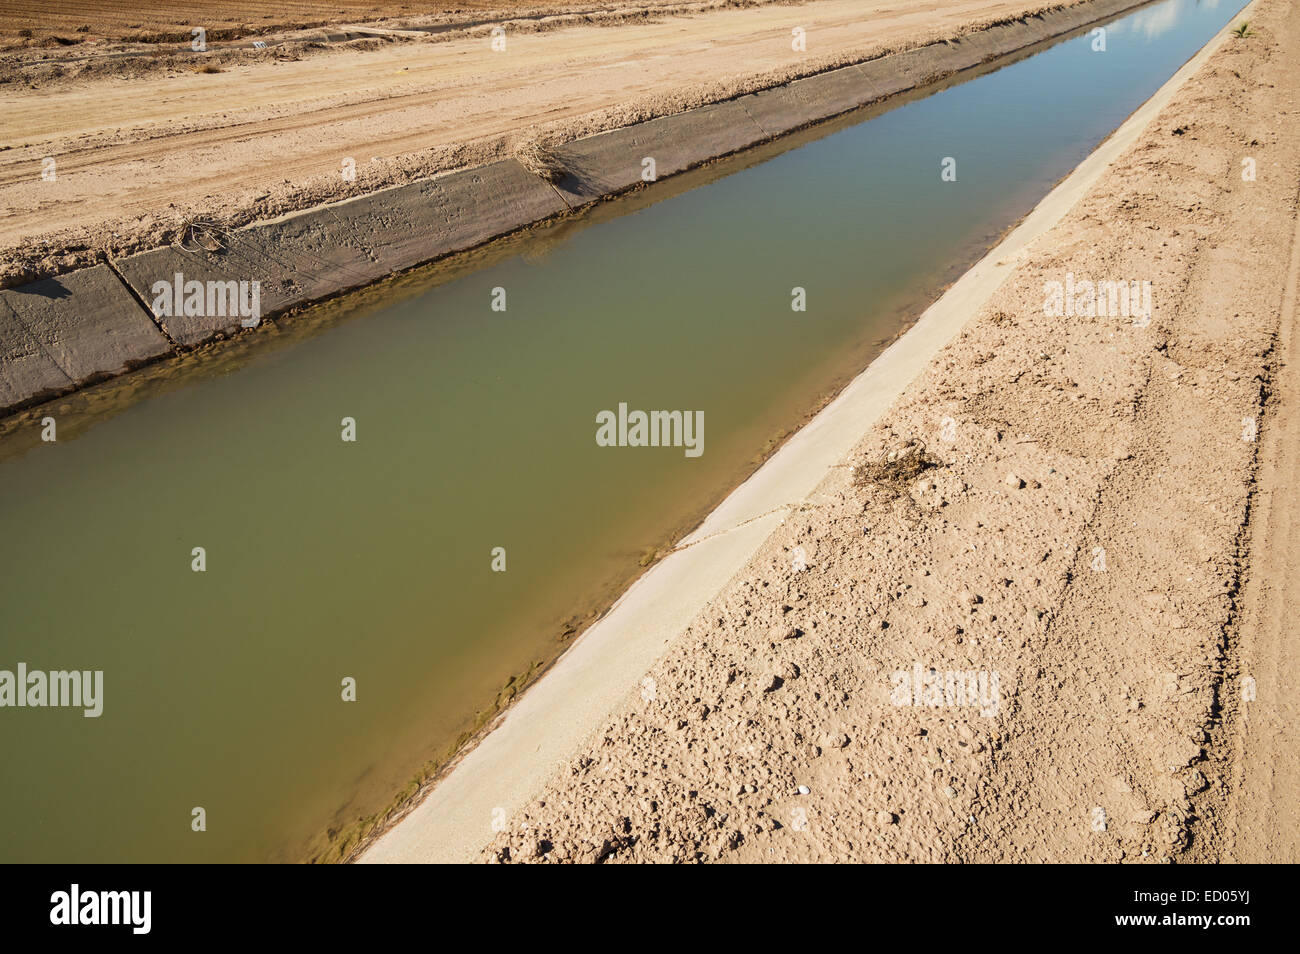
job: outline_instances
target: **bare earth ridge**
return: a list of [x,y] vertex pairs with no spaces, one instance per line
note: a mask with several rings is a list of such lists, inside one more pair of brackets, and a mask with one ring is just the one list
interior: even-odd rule
[[[1296,721],[1285,690],[1296,663],[1285,624],[1295,609],[1294,416],[1297,183],[1300,179],[1300,22],[1294,0],[1260,0],[1250,13],[1254,36],[1229,39],[1070,214],[1022,257],[1013,274],[808,503],[791,511],[780,530],[651,670],[647,681],[483,852],[484,861],[1295,861]],[[1077,279],[1152,281],[1155,317],[1146,328],[1129,318],[1045,315],[1044,282]],[[1256,181],[1243,181],[1243,159],[1255,160]]]

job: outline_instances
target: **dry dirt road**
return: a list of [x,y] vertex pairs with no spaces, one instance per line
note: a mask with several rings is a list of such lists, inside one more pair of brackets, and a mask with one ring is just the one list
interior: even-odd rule
[[1241,590],[1239,618],[1229,634],[1235,648],[1235,690],[1222,699],[1227,715],[1213,737],[1228,783],[1212,807],[1217,833],[1203,854],[1210,861],[1216,853],[1225,860],[1243,863],[1300,861],[1300,749],[1296,744],[1300,705],[1289,688],[1300,683],[1300,657],[1294,623],[1300,611],[1300,435],[1300,337],[1295,326],[1300,316],[1300,229],[1295,238],[1276,351],[1277,371],[1260,425],[1258,465],[1246,553],[1250,568]]
[[367,23],[395,19],[403,24],[465,20],[582,10],[607,10],[621,7],[669,4],[680,0],[473,0],[272,0],[131,0],[108,5],[102,0],[0,0],[0,49],[35,47],[46,50],[64,49],[76,53],[88,52],[104,41],[188,42],[192,26],[203,25],[213,39],[264,35],[268,32],[324,25]]
[[[209,74],[188,66],[133,77],[101,75],[69,82],[0,85],[0,107],[7,118],[0,137],[0,283],[9,285],[86,263],[102,250],[118,254],[163,243],[190,217],[211,217],[238,224],[509,154],[522,138],[544,134],[567,138],[661,115],[892,49],[958,35],[973,25],[1045,7],[1040,0],[817,0],[802,4],[768,4],[653,17],[610,25],[575,25],[535,32],[507,33],[505,51],[493,51],[487,26],[452,36],[322,52],[295,61],[249,50]],[[806,30],[806,53],[793,50],[792,30]],[[355,160],[355,180],[343,179],[344,160]],[[53,181],[41,177],[46,159],[53,159]]]

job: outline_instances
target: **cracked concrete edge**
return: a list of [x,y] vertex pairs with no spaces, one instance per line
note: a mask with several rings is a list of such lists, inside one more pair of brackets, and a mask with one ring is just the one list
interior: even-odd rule
[[598,730],[687,626],[746,565],[790,509],[809,499],[834,478],[837,466],[926,366],[961,330],[1010,275],[1029,246],[1050,231],[1128,149],[1177,92],[1229,36],[1230,22],[1051,192],[1011,232],[924,312],[919,321],[849,384],[847,388],[727,498],[669,556],[651,568],[502,716],[478,743],[462,755],[418,804],[364,849],[359,863],[466,863],[474,860],[493,836],[492,822],[503,812],[507,818],[539,793],[552,775]]
[[[170,353],[243,331],[239,315],[151,315],[158,282],[259,282],[261,317],[266,318],[349,291],[553,218],[641,185],[644,157],[656,158],[656,178],[663,178],[1007,55],[1142,5],[1150,0],[1094,0],[976,31],[948,44],[941,42],[822,73],[737,98],[578,140],[558,149],[567,175],[552,186],[511,159],[386,189],[233,230],[215,230],[187,247],[168,246],[135,255],[1,292],[6,308],[0,309],[0,417],[144,364]],[[125,297],[106,280],[119,277],[129,285]],[[67,291],[50,295],[51,283]]]
[[110,267],[102,264],[12,289],[0,290],[0,410],[9,411],[36,404],[83,386],[127,372],[171,352],[172,346]]

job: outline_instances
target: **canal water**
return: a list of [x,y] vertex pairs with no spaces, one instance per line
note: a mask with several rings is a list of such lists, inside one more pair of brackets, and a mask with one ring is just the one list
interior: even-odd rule
[[[0,709],[0,861],[296,861],[322,853],[361,817],[381,810],[491,712],[508,683],[542,667],[664,547],[690,528],[777,443],[825,401],[1235,14],[1241,1],[1166,0],[1108,24],[1103,52],[1086,32],[942,90],[855,115],[439,265],[345,298],[221,348],[56,402],[57,443],[39,442],[39,416],[0,437],[0,669],[103,671],[102,715],[39,707]],[[682,447],[598,447],[596,416],[623,403],[633,410],[703,411],[703,454],[689,457]],[[794,288],[806,290],[806,311],[792,310]],[[955,160],[955,182],[941,177],[946,157]],[[342,440],[345,417],[355,421],[355,441]]]

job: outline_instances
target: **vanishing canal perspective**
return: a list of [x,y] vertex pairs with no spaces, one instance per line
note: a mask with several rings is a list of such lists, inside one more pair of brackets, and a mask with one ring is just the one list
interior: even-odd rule
[[447,3],[58,3],[43,11],[0,0],[0,198],[0,748],[4,862],[1293,862],[1300,856],[1293,639],[1300,384],[1294,364],[1300,171],[1300,13],[1295,0],[773,2]]

